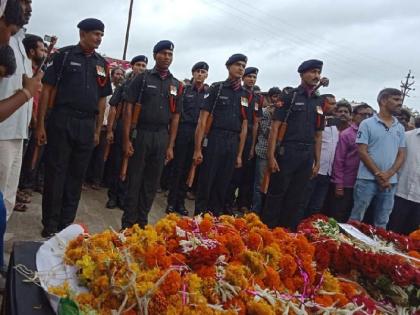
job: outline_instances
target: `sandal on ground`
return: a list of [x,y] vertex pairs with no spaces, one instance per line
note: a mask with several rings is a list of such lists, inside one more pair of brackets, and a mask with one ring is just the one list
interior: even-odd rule
[[27,210],[27,206],[25,204],[21,203],[17,203],[14,208],[14,211],[21,212],[25,212]]

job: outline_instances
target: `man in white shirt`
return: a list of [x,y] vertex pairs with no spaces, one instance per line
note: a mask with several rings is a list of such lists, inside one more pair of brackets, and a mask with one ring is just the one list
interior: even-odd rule
[[[0,123],[0,189],[3,193],[7,212],[7,219],[9,218],[15,205],[16,195],[22,159],[23,147],[23,140],[28,137],[28,127],[31,121],[32,109],[32,98],[28,102],[21,107],[12,115],[6,120]],[[22,43],[25,34],[23,28],[10,39],[9,44],[14,51],[17,67],[15,74],[7,78],[0,78],[0,99],[5,99],[15,94],[15,91],[22,88],[22,77],[24,74],[31,78],[33,74],[31,62],[26,55],[25,48]],[[27,24],[31,15],[31,0],[21,0],[22,8],[24,12],[24,23]]]
[[393,211],[391,215],[388,227],[389,229],[402,234],[408,234],[419,228],[420,224],[420,124],[417,124],[417,129],[411,130],[405,133],[407,146],[407,152],[406,159],[399,173],[397,189]]

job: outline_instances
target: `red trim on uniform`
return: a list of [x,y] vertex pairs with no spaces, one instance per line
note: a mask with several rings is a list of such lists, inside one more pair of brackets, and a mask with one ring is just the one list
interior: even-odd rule
[[[171,113],[175,113],[176,111],[176,101],[174,95],[170,94],[169,101],[170,109]],[[179,96],[182,95],[183,91],[183,85],[180,83],[178,87],[177,95]]]
[[104,68],[105,73],[105,77],[100,77],[102,76],[97,75],[97,80],[98,84],[100,87],[104,87],[107,82],[109,70],[109,67],[108,62],[105,62],[105,70]]

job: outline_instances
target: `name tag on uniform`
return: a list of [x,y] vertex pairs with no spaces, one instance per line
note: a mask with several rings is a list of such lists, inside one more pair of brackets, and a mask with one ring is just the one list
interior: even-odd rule
[[226,96],[220,96],[219,98],[222,99],[227,100],[230,98]]
[[297,102],[296,101],[295,106],[303,106],[306,104],[303,102]]
[[319,115],[323,115],[323,111],[321,107],[322,106],[317,106],[317,112]]
[[177,96],[177,90],[176,86],[171,85],[170,88],[170,94],[174,96]]
[[244,97],[241,97],[241,106],[246,107],[248,107],[249,103],[248,105],[248,98]]
[[70,65],[77,66],[79,66],[80,68],[81,64],[82,63],[78,63],[73,61],[72,61],[71,60]]
[[148,88],[152,88],[156,89],[157,87],[154,85],[147,85]]
[[106,75],[104,67],[97,65],[96,67],[97,73],[99,76],[106,77]]

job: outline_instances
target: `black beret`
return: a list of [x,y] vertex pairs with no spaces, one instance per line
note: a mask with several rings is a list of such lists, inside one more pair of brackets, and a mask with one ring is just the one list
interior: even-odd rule
[[275,87],[273,87],[269,89],[268,94],[269,96],[278,95],[282,93],[280,89],[281,88]]
[[233,54],[226,62],[226,66],[229,66],[239,61],[247,62],[247,57],[245,55],[241,54]]
[[153,51],[154,54],[166,49],[173,51],[174,47],[174,45],[171,41],[167,40],[163,40],[161,41],[160,41],[154,46]]
[[259,70],[257,69],[259,68],[253,67],[248,67],[245,69],[244,76],[246,76],[251,74],[255,74],[258,75]]
[[77,26],[80,30],[87,31],[96,31],[98,30],[104,32],[104,26],[103,22],[97,19],[93,18],[88,18],[79,22]]
[[299,66],[297,71],[300,73],[303,73],[309,70],[316,69],[318,69],[322,71],[323,63],[322,61],[314,59],[310,59],[305,61]]
[[192,72],[197,71],[195,70],[200,70],[200,69],[208,71],[209,70],[209,66],[206,62],[200,61],[202,62],[197,62],[192,68]]
[[146,56],[142,55],[138,55],[138,56],[133,57],[130,63],[132,65],[133,65],[137,62],[145,62],[147,65],[148,61],[148,58]]

